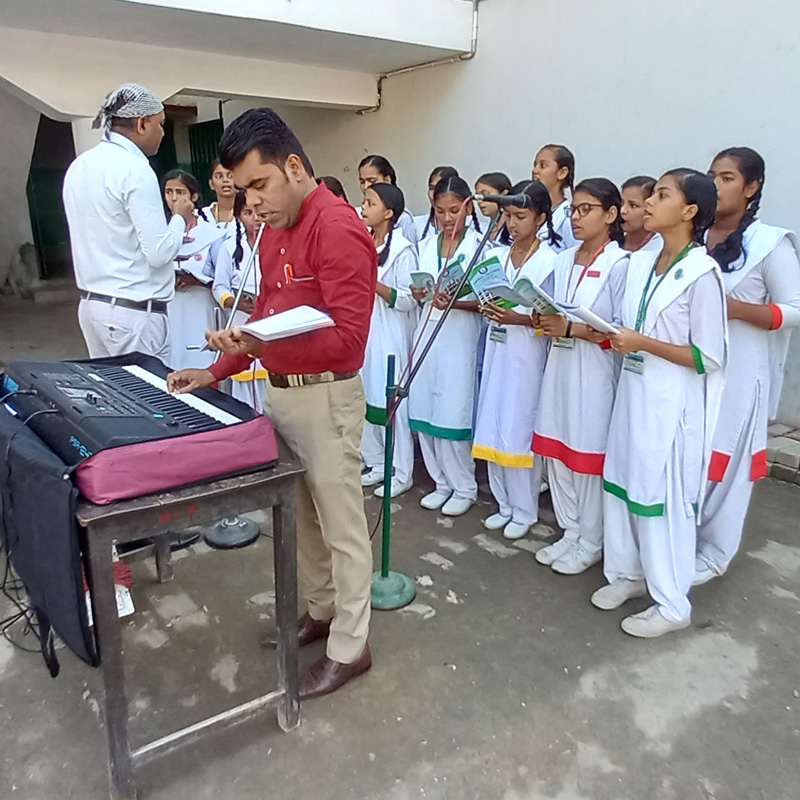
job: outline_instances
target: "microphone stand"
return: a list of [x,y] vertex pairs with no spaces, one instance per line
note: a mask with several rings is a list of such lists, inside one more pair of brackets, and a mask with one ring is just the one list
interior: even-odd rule
[[371,604],[373,608],[387,610],[399,609],[412,602],[416,594],[413,580],[404,574],[390,570],[391,508],[391,491],[394,443],[394,418],[403,399],[407,398],[410,387],[460,293],[468,281],[471,270],[478,262],[493,230],[503,213],[498,209],[498,213],[492,221],[451,296],[450,300],[403,386],[395,386],[395,354],[389,354],[387,359],[386,408],[382,513],[382,541],[381,570],[373,573],[371,592]]

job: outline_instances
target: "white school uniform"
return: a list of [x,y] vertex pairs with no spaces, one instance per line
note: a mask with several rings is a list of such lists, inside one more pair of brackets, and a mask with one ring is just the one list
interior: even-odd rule
[[428,224],[430,219],[430,212],[420,215],[415,215],[413,218],[414,223],[417,234],[417,241],[420,246],[423,240],[432,235],[438,234],[438,230],[435,219]]
[[[471,448],[473,417],[476,389],[476,354],[481,325],[479,314],[452,309],[410,388],[409,411],[411,429],[418,432],[421,449],[426,468],[441,492],[451,492],[456,499],[476,499],[477,492]],[[419,270],[438,276],[446,261],[439,256],[440,237],[431,237],[420,243]],[[421,354],[443,312],[426,304],[414,336],[417,357]],[[460,259],[465,270],[480,243],[480,237],[472,228],[465,228],[463,239],[449,260],[449,265]],[[475,299],[473,294],[466,299]]]
[[[552,223],[554,232],[560,236],[562,241],[557,245],[550,245],[558,254],[579,244],[575,238],[573,233],[571,220],[570,201],[566,199],[552,209]],[[538,235],[541,240],[547,240],[549,235],[549,230],[546,223],[539,228]]]
[[[502,516],[528,527],[538,521],[538,502],[542,473],[542,459],[534,459],[531,446],[539,404],[539,397],[548,351],[548,338],[536,333],[533,328],[519,325],[503,326],[491,322],[486,336],[482,377],[478,400],[473,457],[487,460],[490,486]],[[553,271],[557,255],[543,242],[534,254],[518,269],[510,260],[510,248],[497,249],[493,252],[505,265],[507,277],[512,284],[522,276],[547,291],[552,291]],[[529,314],[531,309],[517,308],[518,313]]]
[[[610,349],[578,338],[553,340],[544,374],[533,444],[534,453],[547,459],[548,480],[556,516],[566,538],[581,544],[588,552],[596,554],[601,550],[603,539],[602,508],[602,475],[607,443],[608,427],[614,400],[618,371],[618,359]],[[615,242],[609,242],[593,263],[583,266],[574,264],[579,246],[558,255],[554,270],[554,300],[580,304],[612,323],[621,316],[629,254]]]
[[767,476],[767,424],[777,411],[786,352],[792,327],[800,325],[800,265],[798,261],[798,241],[792,232],[754,221],[743,235],[743,254],[722,277],[726,295],[750,304],[771,304],[774,318],[780,327],[772,331],[763,330],[741,320],[729,320],[728,327],[730,357],[709,470],[709,484],[698,534],[698,567],[707,566],[719,574],[723,573],[738,550],[754,481]]
[[[214,277],[212,292],[214,298],[221,308],[226,322],[230,312],[223,309],[227,300],[235,297],[242,283],[242,279],[253,254],[245,233],[242,228],[241,241],[243,254],[240,264],[236,264],[234,258],[236,247],[236,234],[221,241],[216,247],[212,247],[212,259],[214,263]],[[267,373],[258,359],[253,359],[250,368],[231,376],[231,395],[237,399],[250,405],[259,413],[263,413],[265,398]],[[260,270],[258,253],[256,254],[245,283],[243,292],[257,298],[260,286]],[[245,312],[237,310],[234,316],[233,325],[243,325],[249,317]]]
[[[174,261],[175,272],[189,271],[208,280],[207,285],[176,289],[174,298],[168,307],[170,334],[171,365],[173,369],[196,368],[208,368],[213,363],[215,354],[207,350],[188,350],[187,345],[203,345],[205,341],[205,331],[217,329],[215,312],[217,307],[211,289],[213,278],[213,269],[209,248],[192,257],[191,263]],[[198,219],[197,226],[213,224]]]
[[207,206],[203,207],[202,211],[206,218],[207,222],[214,225],[218,228],[226,230],[227,235],[235,237],[236,227],[236,222],[235,218],[228,221],[217,221],[216,215],[217,203],[215,202]]
[[[407,366],[416,318],[417,305],[411,293],[411,272],[418,269],[418,259],[415,246],[396,228],[392,235],[387,261],[378,267],[378,281],[392,288],[392,301],[388,303],[376,294],[374,302],[364,364],[361,371],[367,405],[366,420],[362,436],[362,458],[368,468],[382,471],[384,460],[387,355],[395,354],[395,383]],[[394,417],[394,476],[399,483],[406,484],[411,480],[413,472],[413,441],[408,420],[408,403],[403,399]],[[378,249],[380,254],[385,247],[385,243]]]
[[633,354],[640,362],[625,357],[610,426],[604,473],[605,552],[603,569],[609,582],[645,579],[649,593],[666,619],[679,622],[690,618],[691,606],[687,596],[695,571],[695,517],[702,505],[713,434],[722,393],[727,355],[726,315],[723,288],[718,267],[702,247],[696,247],[662,276],[652,275],[659,254],[634,252],[628,272],[622,324],[633,329],[643,306],[645,312],[641,330],[645,336],[692,348],[696,368],[685,367],[648,353]]

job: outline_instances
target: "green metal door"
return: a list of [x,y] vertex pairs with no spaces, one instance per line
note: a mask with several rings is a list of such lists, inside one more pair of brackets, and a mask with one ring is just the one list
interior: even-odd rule
[[204,202],[209,203],[215,200],[213,193],[208,184],[211,172],[211,165],[218,156],[219,144],[224,128],[223,121],[219,119],[197,123],[189,126],[189,141],[192,164],[192,172],[199,181]]

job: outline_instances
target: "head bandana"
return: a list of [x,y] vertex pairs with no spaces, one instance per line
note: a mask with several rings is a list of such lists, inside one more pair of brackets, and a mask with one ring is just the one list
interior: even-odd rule
[[126,83],[105,97],[104,103],[92,124],[93,129],[99,129],[103,124],[106,131],[110,130],[113,118],[132,118],[152,116],[163,111],[163,105],[151,91],[140,85],[133,83]]

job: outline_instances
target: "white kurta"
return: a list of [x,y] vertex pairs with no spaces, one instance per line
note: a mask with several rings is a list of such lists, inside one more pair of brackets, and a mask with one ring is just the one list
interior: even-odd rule
[[[410,292],[411,272],[417,270],[418,260],[415,246],[403,236],[399,229],[394,229],[389,254],[384,265],[378,267],[378,281],[392,288],[392,301],[388,303],[376,294],[374,302],[362,376],[367,406],[366,421],[362,438],[362,456],[366,466],[372,469],[382,469],[384,454],[387,355],[395,354],[395,382],[399,380],[407,365],[416,317],[417,305]],[[413,470],[413,442],[408,421],[408,402],[403,400],[394,418],[394,474],[399,483],[407,483],[411,478]]]
[[[551,245],[558,254],[579,244],[574,236],[572,228],[570,206],[570,201],[566,199],[552,209],[552,221],[554,230],[561,238],[559,245]],[[544,241],[548,240],[549,232],[546,223],[539,228],[538,237]]]
[[[772,304],[774,317],[781,327],[776,331],[762,330],[742,320],[730,320],[728,324],[730,356],[718,421],[714,436],[707,495],[698,532],[698,557],[719,574],[725,571],[739,547],[753,482],[767,475],[766,441],[770,399],[774,384],[782,381],[782,369],[771,375],[774,349],[785,348],[791,328],[800,324],[800,270],[797,241],[791,232],[755,221],[743,236],[743,255],[722,278],[727,295],[739,301],[759,305]],[[782,338],[771,351],[771,346],[776,338]]]
[[[175,291],[175,296],[168,306],[171,348],[171,365],[173,369],[196,368],[207,368],[213,363],[215,355],[212,351],[188,350],[187,345],[204,345],[206,331],[217,329],[216,305],[211,289],[213,278],[213,268],[208,249],[193,256],[190,264],[183,262],[175,262],[175,271],[189,271],[208,280],[208,284],[203,286],[193,286]],[[197,226],[210,224],[199,220]]]
[[[647,336],[693,349],[695,368],[689,368],[647,353],[638,354],[643,358],[638,371],[622,368],[610,426],[604,474],[606,528],[604,571],[609,582],[645,578],[650,593],[667,619],[686,620],[692,611],[687,596],[694,573],[695,541],[695,515],[702,504],[712,438],[721,396],[727,355],[726,314],[719,268],[702,247],[696,247],[662,276],[652,277],[641,332]],[[622,324],[634,328],[648,279],[658,258],[658,253],[633,253],[628,274]]]

